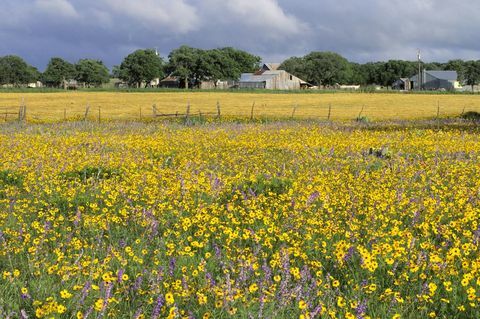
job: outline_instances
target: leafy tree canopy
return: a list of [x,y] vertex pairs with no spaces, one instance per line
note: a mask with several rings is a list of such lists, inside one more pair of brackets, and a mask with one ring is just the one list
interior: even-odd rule
[[130,54],[124,59],[119,68],[114,69],[114,74],[120,76],[118,77],[131,85],[135,85],[139,88],[144,82],[147,86],[151,81],[164,75],[164,64],[163,59],[159,56],[155,50],[150,49],[138,50]]
[[84,83],[88,86],[98,86],[109,81],[109,72],[108,68],[104,65],[102,61],[87,59],[82,59],[75,65],[76,73],[75,78],[80,82]]
[[0,57],[0,84],[10,84],[16,86],[36,81],[39,77],[39,73],[37,69],[29,65],[20,57],[12,55],[7,55],[9,56]]
[[53,87],[59,87],[63,85],[65,81],[75,78],[76,73],[75,66],[61,58],[55,57],[50,60],[46,69],[42,76],[42,79],[45,85]]

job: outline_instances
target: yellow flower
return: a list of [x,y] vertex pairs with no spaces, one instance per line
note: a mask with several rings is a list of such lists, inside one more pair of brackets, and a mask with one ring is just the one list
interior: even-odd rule
[[307,303],[305,301],[301,300],[300,299],[298,306],[300,310],[303,310],[307,308]]
[[336,288],[337,287],[339,287],[340,283],[338,280],[334,280],[332,283],[332,286]]
[[346,319],[355,319],[355,315],[349,312],[347,312],[345,316]]
[[68,299],[72,297],[72,296],[71,292],[70,294],[68,290],[65,289],[61,291],[60,294],[61,298],[64,299]]
[[343,308],[346,306],[346,302],[344,298],[341,296],[340,295],[337,299],[337,303],[338,307]]
[[250,285],[249,288],[249,292],[251,293],[255,293],[258,289],[258,285],[255,283],[254,283]]
[[58,305],[56,310],[58,314],[62,314],[66,311],[66,307],[65,306],[60,304],[61,305]]
[[169,294],[168,292],[165,296],[165,299],[168,305],[170,305],[174,303],[175,302],[173,294],[169,292]]
[[95,302],[94,309],[97,311],[102,311],[104,306],[104,300],[101,298],[100,298]]

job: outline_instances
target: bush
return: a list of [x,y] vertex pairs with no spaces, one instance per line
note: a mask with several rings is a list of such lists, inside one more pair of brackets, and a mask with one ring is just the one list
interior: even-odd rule
[[480,121],[480,113],[478,112],[473,111],[469,111],[461,115],[461,118],[467,120],[476,121]]

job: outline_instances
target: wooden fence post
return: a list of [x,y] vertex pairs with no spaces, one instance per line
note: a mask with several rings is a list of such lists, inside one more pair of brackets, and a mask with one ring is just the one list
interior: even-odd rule
[[190,123],[190,118],[189,120],[190,115],[190,111],[191,105],[190,107],[190,102],[188,102],[187,105],[185,116],[185,122],[188,126]]
[[101,120],[101,108],[99,105],[98,110],[98,121],[100,124]]
[[66,121],[66,107],[64,110],[64,121]]
[[365,107],[365,105],[363,105],[361,110],[357,118],[359,121],[361,117]]
[[251,108],[250,120],[253,120],[254,116],[255,101],[254,101]]
[[221,117],[221,108],[220,103],[221,102],[217,101],[217,119],[220,119]]
[[153,104],[152,107],[153,117],[157,117],[157,109],[156,104]]
[[84,121],[87,121],[88,115],[90,108],[90,106],[87,102],[87,104],[84,117]]
[[295,115],[297,107],[298,107],[298,103],[296,103],[293,108],[292,112],[291,119],[293,119]]
[[331,118],[331,114],[332,106],[330,102],[329,107],[327,119],[329,122]]

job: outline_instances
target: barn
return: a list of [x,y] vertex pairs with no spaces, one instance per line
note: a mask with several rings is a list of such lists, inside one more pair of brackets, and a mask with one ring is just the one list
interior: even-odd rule
[[425,70],[421,73],[420,82],[419,79],[419,75],[417,74],[410,78],[411,88],[419,88],[423,90],[447,90],[452,91],[461,88],[458,79],[458,75],[456,71],[439,71]]
[[243,73],[237,86],[241,89],[258,89],[281,90],[295,90],[312,87],[312,85],[293,75],[283,70],[278,70],[279,64],[269,63],[265,63],[260,70],[254,73]]

